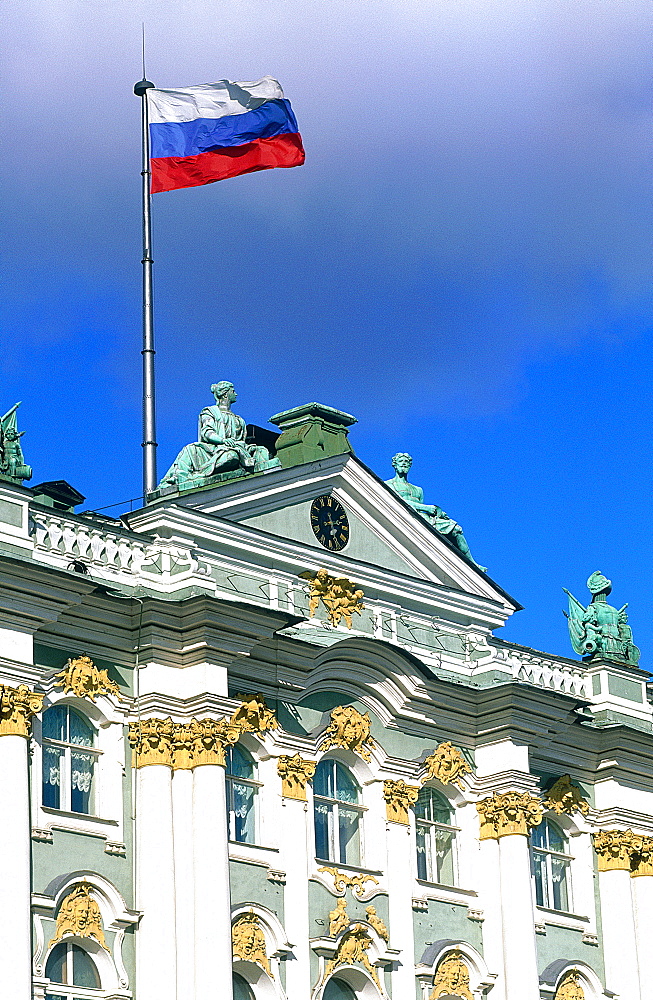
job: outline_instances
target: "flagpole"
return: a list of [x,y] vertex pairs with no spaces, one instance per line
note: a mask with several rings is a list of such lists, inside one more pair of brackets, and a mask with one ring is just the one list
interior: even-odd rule
[[151,198],[150,184],[151,178],[147,96],[147,90],[155,87],[146,78],[143,71],[143,79],[135,84],[134,93],[142,99],[142,230],[143,234],[142,275],[143,302],[142,306],[143,328],[142,368],[143,386],[142,415],[143,439],[143,492],[145,497],[157,487],[156,454],[156,430],[154,348],[153,297],[152,269]]

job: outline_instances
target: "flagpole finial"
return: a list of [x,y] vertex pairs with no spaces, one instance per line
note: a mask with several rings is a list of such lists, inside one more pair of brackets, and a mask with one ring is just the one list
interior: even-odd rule
[[154,89],[155,85],[151,82],[144,78],[134,85],[134,95],[141,97],[145,94],[148,89]]

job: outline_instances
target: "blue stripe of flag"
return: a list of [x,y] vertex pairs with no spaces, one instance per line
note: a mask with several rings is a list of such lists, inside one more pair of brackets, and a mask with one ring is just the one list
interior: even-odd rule
[[150,156],[154,158],[194,156],[218,148],[242,145],[260,138],[267,138],[298,131],[297,123],[289,101],[285,99],[269,100],[255,109],[239,115],[224,116],[216,119],[201,118],[186,122],[150,123]]

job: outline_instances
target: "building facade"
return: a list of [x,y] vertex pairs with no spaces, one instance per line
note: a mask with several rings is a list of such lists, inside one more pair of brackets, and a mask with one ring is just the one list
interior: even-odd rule
[[[62,482],[31,489],[0,479],[0,775],[3,808],[0,823],[0,997],[15,1000],[402,1000],[599,1000],[648,1000],[653,994],[653,731],[646,672],[618,657],[563,658],[506,642],[493,635],[519,606],[445,532],[362,464],[350,450],[347,415],[313,404],[278,416],[281,438],[257,428],[238,469],[164,487],[141,509],[117,519],[73,512],[79,496]],[[263,438],[273,460],[247,464]]]

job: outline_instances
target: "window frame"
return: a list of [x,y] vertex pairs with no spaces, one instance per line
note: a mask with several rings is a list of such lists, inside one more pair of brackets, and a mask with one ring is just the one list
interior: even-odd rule
[[[439,798],[448,810],[450,817],[455,816],[455,809],[444,793],[430,785],[426,784],[421,787],[417,800],[412,808],[415,822],[415,855],[418,880],[436,885],[441,885],[451,888],[456,888],[459,884],[458,847],[458,838],[461,828],[453,823],[445,824],[435,820],[426,819],[417,815],[417,807],[420,795],[427,790],[430,794],[432,804],[433,797]],[[451,852],[452,882],[443,881],[439,867],[433,868],[434,859],[437,867],[437,833],[440,830],[451,834]],[[420,828],[425,830],[430,849],[425,855],[426,877],[420,876],[419,865],[419,834]]]
[[[552,827],[556,831],[566,848],[569,848],[569,839],[565,831],[553,821],[545,816],[540,825],[533,830],[530,839],[531,873],[535,905],[540,908],[559,913],[573,913],[573,889],[571,871],[574,856],[569,853],[558,851],[549,847],[549,832]],[[556,883],[553,877],[553,861],[560,863],[564,866],[564,880],[566,896],[566,909],[555,905],[555,887]],[[547,846],[536,846],[533,841],[533,834],[542,828],[546,831]],[[536,866],[536,856],[542,857],[544,864]],[[542,902],[538,898],[538,888],[541,884],[542,890]],[[543,871],[545,876],[541,881],[539,876]]]
[[[365,855],[363,814],[368,810],[361,802],[361,786],[354,772],[345,764],[334,758],[322,758],[318,763],[313,780],[313,825],[315,856],[316,860],[357,868],[363,867]],[[355,861],[341,858],[340,827],[340,810],[344,812],[356,813],[357,817],[358,859]],[[322,858],[318,855],[316,821],[318,803],[325,805],[327,810],[327,842],[329,850],[333,852],[333,857]],[[318,767],[329,764],[334,766],[336,796],[332,797],[319,794],[315,790],[315,779]],[[337,780],[338,768],[342,768],[356,787],[357,803],[350,803],[337,798]],[[345,856],[347,847],[345,844]]]
[[[45,736],[42,720],[41,739],[41,785],[40,800],[43,809],[72,814],[76,816],[89,816],[93,817],[98,815],[97,806],[99,800],[98,785],[100,762],[103,752],[97,745],[98,731],[90,717],[76,707],[66,703],[57,703],[48,707],[43,714],[43,720],[50,711],[61,709],[66,710],[67,733],[70,737],[70,720],[71,714],[81,719],[92,732],[93,746],[73,743],[69,740],[60,740]],[[72,784],[72,754],[80,751],[89,754],[92,758],[92,786],[89,798],[89,810],[84,812],[72,808],[73,789]],[[47,751],[50,746],[57,748],[59,752],[59,804],[55,806],[46,804],[44,800],[44,773]]]
[[[258,845],[260,840],[259,817],[260,811],[258,807],[259,789],[263,787],[263,783],[256,777],[241,777],[230,772],[229,767],[235,750],[241,753],[252,764],[252,771],[253,775],[258,775],[258,766],[255,757],[246,747],[239,744],[236,744],[227,748],[225,766],[225,792],[227,819],[227,838],[229,843],[237,844]],[[253,832],[252,839],[239,839],[236,835],[236,811],[233,807],[233,786],[234,782],[245,785],[253,789],[251,810],[253,814]]]
[[73,969],[75,947],[84,953],[94,968],[100,985],[96,987],[88,987],[78,986],[73,983],[58,983],[54,982],[46,976],[45,1000],[93,1000],[98,1000],[107,994],[102,985],[102,978],[100,970],[91,953],[76,940],[68,939],[58,942],[50,952],[45,963],[45,968],[55,951],[60,947],[64,947],[66,951],[66,960],[67,978],[74,978]]

